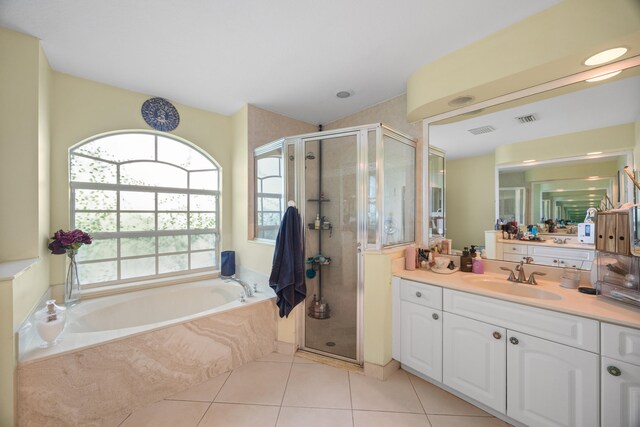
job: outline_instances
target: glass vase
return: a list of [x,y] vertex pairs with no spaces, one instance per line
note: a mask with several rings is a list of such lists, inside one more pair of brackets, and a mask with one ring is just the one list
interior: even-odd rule
[[80,298],[80,285],[78,275],[77,264],[75,258],[77,254],[77,250],[68,250],[67,255],[69,259],[69,264],[68,266],[65,284],[65,290],[64,294],[65,298],[65,306],[71,306],[77,303]]

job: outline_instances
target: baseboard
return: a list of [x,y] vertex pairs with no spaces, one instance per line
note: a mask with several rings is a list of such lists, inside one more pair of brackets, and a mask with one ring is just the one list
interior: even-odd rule
[[364,375],[375,378],[381,380],[385,380],[396,371],[400,368],[400,363],[393,359],[385,365],[381,365],[365,362],[364,365]]

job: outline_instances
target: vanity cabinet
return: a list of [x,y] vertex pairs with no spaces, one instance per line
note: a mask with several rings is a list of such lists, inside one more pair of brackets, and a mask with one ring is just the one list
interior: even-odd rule
[[[402,279],[393,278],[394,357],[407,368],[439,382],[481,404],[526,425],[587,427],[627,425],[611,421],[620,411],[617,406],[609,411],[604,402],[620,406],[637,425],[636,416],[640,405],[637,367],[631,370],[626,364],[640,358],[640,331],[628,328],[626,336],[617,330],[606,332],[603,328],[603,346],[608,342],[622,353],[620,366],[624,366],[625,375],[602,382],[601,392],[600,322],[586,318]],[[629,330],[638,334],[636,338],[630,337]]]
[[401,329],[400,350],[402,363],[425,374],[438,381],[442,381],[442,313],[441,309],[442,299],[442,288],[405,280],[403,279],[400,293]]
[[601,426],[640,426],[640,331],[635,329],[610,324],[602,323],[602,354],[600,370],[601,374],[601,409],[602,413]]
[[507,357],[507,410],[506,414],[510,417],[531,426],[572,426],[597,427],[599,418],[598,409],[598,355],[568,346],[556,343],[518,332],[508,330]]
[[443,339],[443,383],[452,388],[502,413],[506,413],[506,329],[486,323],[445,312],[444,316]]

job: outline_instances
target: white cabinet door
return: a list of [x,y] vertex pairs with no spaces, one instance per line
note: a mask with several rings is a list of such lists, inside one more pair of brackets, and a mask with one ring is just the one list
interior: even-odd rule
[[401,305],[401,363],[406,365],[439,382],[442,382],[442,311],[403,301]]
[[500,412],[505,414],[506,394],[506,330],[486,323],[473,320],[445,312],[444,316],[443,341],[443,383],[464,394]]
[[558,426],[597,427],[599,418],[599,376],[598,355],[571,347],[555,343],[518,332],[509,331],[507,349],[507,387],[509,391],[507,397],[507,415],[527,425],[536,426]]
[[640,426],[640,367],[605,357],[602,357],[601,365],[602,385],[601,401],[602,419],[601,426]]

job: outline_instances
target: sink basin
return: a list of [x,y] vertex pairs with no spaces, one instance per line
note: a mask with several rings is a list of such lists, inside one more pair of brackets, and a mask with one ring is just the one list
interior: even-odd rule
[[543,289],[536,285],[509,282],[508,280],[504,279],[480,277],[467,278],[466,281],[470,283],[475,287],[489,290],[507,295],[515,296],[534,299],[551,300],[560,300],[561,296]]

